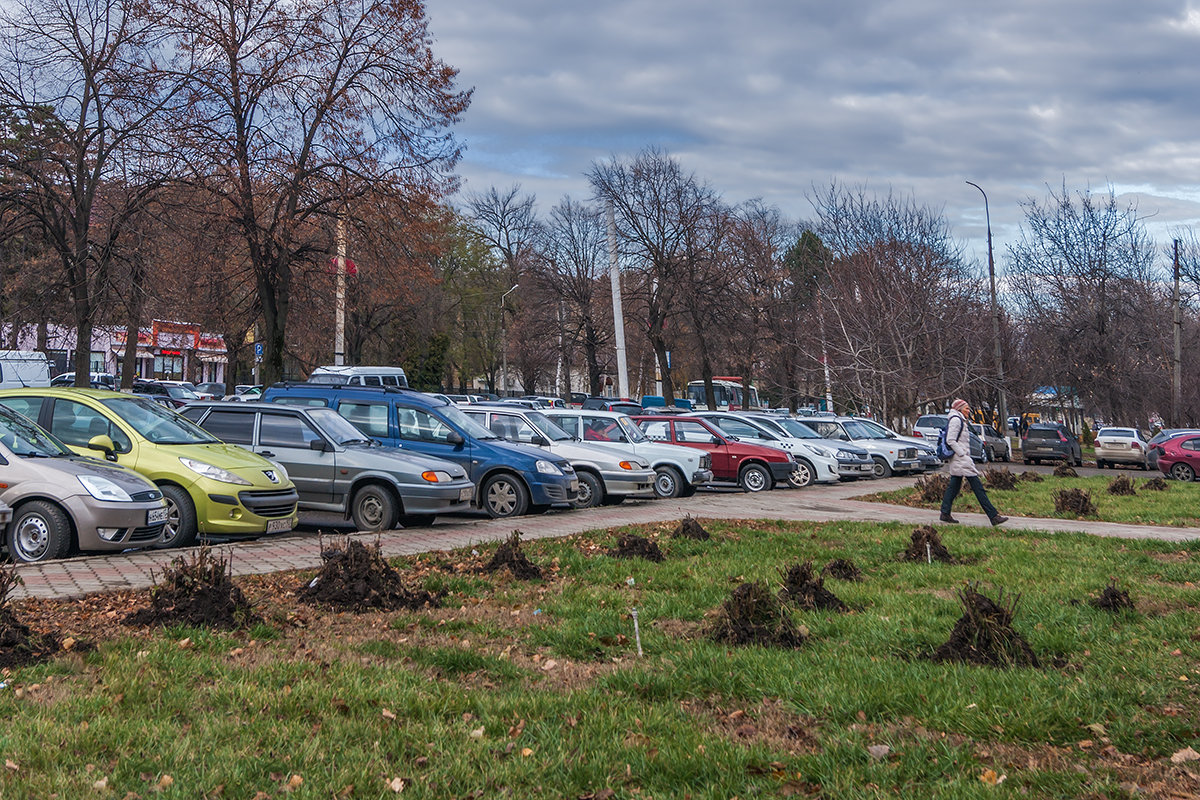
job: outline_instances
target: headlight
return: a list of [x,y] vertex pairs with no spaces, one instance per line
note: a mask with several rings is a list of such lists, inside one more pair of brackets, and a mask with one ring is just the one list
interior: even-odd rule
[[820,447],[806,444],[804,445],[809,451],[818,456],[824,458],[830,458],[831,456],[829,451]]
[[836,454],[837,458],[845,460],[857,460],[857,455],[848,451],[842,450],[838,450]]
[[439,471],[426,471],[422,473],[421,477],[425,480],[432,483],[449,482],[453,480],[451,475],[447,472],[438,470]]
[[564,473],[553,463],[546,460],[538,460],[536,463],[536,470],[540,473],[550,475],[561,475]]
[[128,493],[118,485],[109,479],[95,475],[78,475],[78,479],[87,492],[97,500],[119,502],[130,502],[133,500]]
[[199,475],[219,482],[242,485],[253,485],[249,481],[228,471],[207,463],[184,457],[179,457],[180,461],[185,467]]

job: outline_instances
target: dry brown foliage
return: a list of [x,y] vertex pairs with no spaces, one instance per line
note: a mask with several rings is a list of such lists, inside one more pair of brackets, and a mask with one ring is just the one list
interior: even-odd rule
[[793,649],[802,646],[807,639],[807,632],[800,629],[795,623],[785,605],[762,582],[749,582],[739,585],[721,607],[708,633],[709,637],[716,642],[735,645],[759,645]]
[[672,538],[685,538],[697,540],[707,540],[711,538],[710,534],[699,522],[688,514],[671,533]]
[[840,558],[836,558],[828,562],[822,570],[822,574],[839,580],[854,582],[858,582],[863,580],[862,572],[852,560]]
[[957,563],[956,559],[952,556],[942,542],[936,529],[931,526],[922,526],[913,530],[909,546],[902,556],[902,561],[915,562],[927,562],[931,560],[951,564]]
[[1154,478],[1145,480],[1142,485],[1143,490],[1144,489],[1155,491],[1167,491],[1169,488],[1169,484],[1162,475]]
[[492,558],[484,568],[484,572],[491,573],[506,567],[514,577],[524,580],[534,580],[543,578],[542,569],[530,561],[521,548],[521,530],[514,529],[507,540],[501,544]]
[[1034,471],[1026,470],[1019,474],[1019,480],[1029,482],[1043,482],[1044,478],[1041,474]]
[[1098,609],[1114,612],[1127,610],[1132,611],[1135,607],[1127,591],[1118,588],[1116,580],[1112,579],[1109,584],[1098,597],[1089,600],[1089,604]]
[[123,623],[133,625],[185,625],[231,629],[245,626],[257,622],[258,618],[240,588],[233,583],[229,559],[216,556],[210,548],[205,545],[191,555],[182,555],[172,560],[150,591],[150,605],[125,616]]
[[1016,488],[1017,484],[1017,476],[1006,467],[1001,469],[988,468],[983,473],[983,479],[987,488],[999,490],[1012,490]]
[[794,564],[782,572],[782,587],[779,594],[781,600],[803,610],[826,610],[843,611],[847,610],[846,604],[823,586],[823,577],[817,574],[810,560]]
[[1053,472],[1054,477],[1067,478],[1079,478],[1078,473],[1070,466],[1065,462],[1056,466]]
[[357,539],[349,539],[343,543],[335,544],[321,549],[322,566],[316,577],[299,588],[296,594],[306,602],[357,612],[380,609],[384,610],[415,609],[425,606],[436,607],[442,595],[408,587],[398,572],[383,559],[378,541],[370,548]]
[[926,503],[940,503],[949,485],[949,478],[946,474],[938,472],[922,476],[917,479],[915,486],[919,499]]
[[939,647],[932,658],[937,662],[963,662],[1004,668],[1018,666],[1039,666],[1038,660],[1027,641],[1011,626],[1020,598],[1019,594],[1006,601],[1001,590],[997,600],[993,601],[978,591],[978,584],[970,583],[957,593],[964,612],[953,628],[948,640]]
[[608,552],[610,556],[618,558],[642,558],[654,562],[660,562],[664,561],[664,555],[656,542],[647,538],[632,534],[619,534],[617,540],[617,546]]
[[1094,516],[1098,510],[1089,491],[1077,488],[1054,491],[1053,496],[1056,512],[1074,514],[1078,516]]
[[1136,491],[1134,481],[1127,475],[1119,475],[1110,481],[1107,490],[1109,494],[1119,496],[1136,496]]

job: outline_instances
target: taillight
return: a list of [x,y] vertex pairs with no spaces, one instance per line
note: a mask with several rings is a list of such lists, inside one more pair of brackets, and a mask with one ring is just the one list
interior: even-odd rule
[[918,430],[913,429],[915,430],[912,431],[912,436],[918,438],[924,438],[922,433]]
[[1058,431],[1059,440],[1062,442],[1067,442],[1068,440],[1067,438],[1062,431]]
[[1134,441],[1131,446],[1133,450],[1134,449],[1141,450],[1142,448],[1139,442]]

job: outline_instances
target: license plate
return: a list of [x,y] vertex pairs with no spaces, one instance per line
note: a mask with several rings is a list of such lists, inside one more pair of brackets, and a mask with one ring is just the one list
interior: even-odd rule
[[471,500],[473,496],[473,487],[467,487],[460,490],[459,499],[460,502],[467,502]]
[[151,509],[147,511],[146,525],[153,525],[166,522],[168,519],[168,509],[164,506],[163,508]]
[[266,533],[280,533],[290,531],[294,526],[294,520],[290,519],[281,519],[268,521],[266,529]]

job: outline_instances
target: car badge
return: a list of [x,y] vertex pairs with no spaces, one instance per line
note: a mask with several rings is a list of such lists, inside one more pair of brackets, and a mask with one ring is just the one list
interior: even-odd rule
[[278,483],[280,482],[274,470],[263,470],[264,475],[273,483]]

